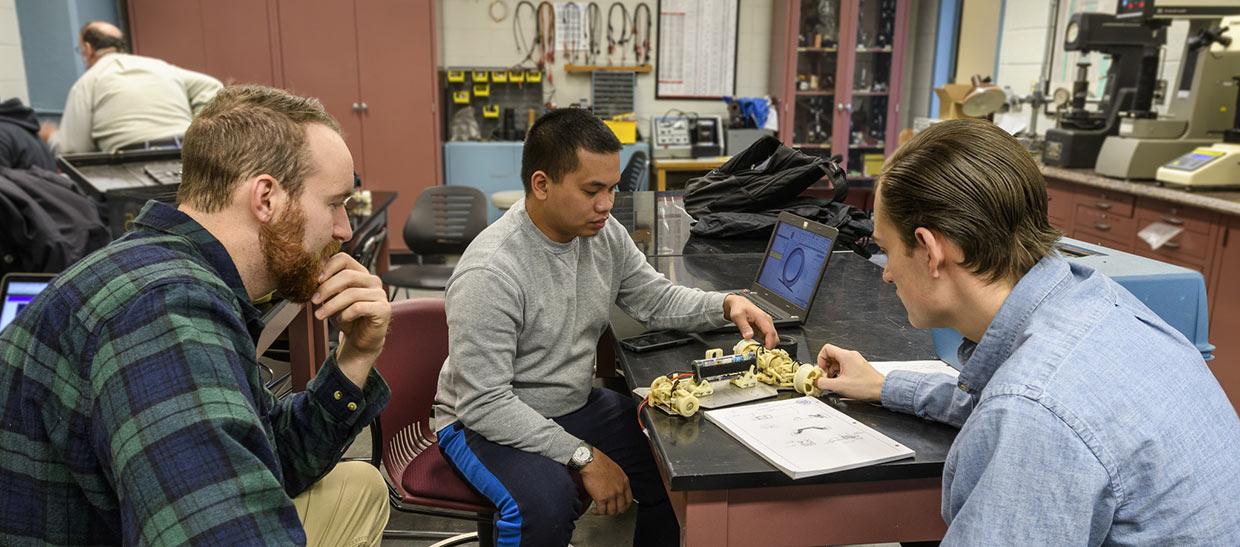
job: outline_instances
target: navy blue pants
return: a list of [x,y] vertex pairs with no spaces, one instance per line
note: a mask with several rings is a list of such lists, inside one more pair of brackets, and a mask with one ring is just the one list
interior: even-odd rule
[[[444,455],[475,488],[496,505],[496,544],[500,546],[547,546],[566,545],[570,541],[575,521],[582,509],[573,478],[565,465],[540,455],[491,442],[457,422],[438,431],[438,443]],[[638,506],[634,546],[679,545],[679,527],[652,455],[648,440],[638,427],[633,399],[607,389],[594,388],[582,409],[553,420],[571,434],[591,444],[611,458],[626,474]]]

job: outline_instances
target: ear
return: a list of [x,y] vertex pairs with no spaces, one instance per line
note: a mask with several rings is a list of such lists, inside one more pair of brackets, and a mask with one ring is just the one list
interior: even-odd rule
[[553,183],[549,176],[543,171],[539,170],[533,173],[530,180],[531,188],[531,195],[540,200],[546,200],[549,187]]
[[256,220],[265,225],[275,220],[278,211],[283,209],[287,204],[287,196],[276,180],[272,177],[264,174],[251,178],[243,184],[244,192],[248,202],[248,209]]
[[940,277],[947,262],[949,250],[945,247],[948,241],[940,236],[942,235],[923,227],[919,227],[914,230],[919,249],[925,249],[926,255],[927,267],[931,277],[936,279]]

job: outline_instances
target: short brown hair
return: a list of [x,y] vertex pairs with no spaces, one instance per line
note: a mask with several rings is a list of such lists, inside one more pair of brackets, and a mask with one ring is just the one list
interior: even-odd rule
[[182,181],[178,191],[177,201],[209,214],[223,209],[229,204],[236,185],[247,178],[265,174],[275,178],[291,196],[299,195],[304,179],[312,172],[313,162],[306,144],[306,126],[313,123],[322,124],[340,133],[339,126],[317,99],[297,96],[282,90],[256,85],[226,87],[197,115],[186,132],[182,150]]
[[878,184],[885,218],[894,225],[903,243],[910,249],[916,246],[915,229],[922,226],[937,231],[961,246],[964,256],[964,267],[990,281],[1019,279],[1050,251],[1061,234],[1048,223],[1046,182],[1027,150],[1005,131],[984,120],[960,119],[939,122],[921,132],[895,152],[886,163]]

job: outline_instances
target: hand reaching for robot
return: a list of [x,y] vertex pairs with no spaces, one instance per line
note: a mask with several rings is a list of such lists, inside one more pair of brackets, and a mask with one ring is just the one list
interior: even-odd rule
[[880,401],[885,376],[879,372],[858,352],[844,349],[830,344],[824,344],[817,358],[817,365],[824,370],[824,374],[817,379],[816,384],[820,389],[836,393],[843,397],[873,402]]
[[745,297],[729,293],[725,298],[723,304],[725,317],[737,326],[743,339],[759,339],[756,335],[760,333],[763,344],[766,349],[774,349],[778,344],[778,335],[770,315],[763,311]]
[[594,501],[591,513],[599,515],[613,515],[622,513],[626,511],[633,498],[627,476],[620,467],[603,452],[597,448],[593,448],[594,459],[580,471],[584,487]]

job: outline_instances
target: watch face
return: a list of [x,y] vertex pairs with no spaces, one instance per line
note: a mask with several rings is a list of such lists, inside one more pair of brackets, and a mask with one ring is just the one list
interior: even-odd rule
[[573,458],[574,461],[584,464],[591,456],[591,450],[587,447],[581,446],[576,449]]

